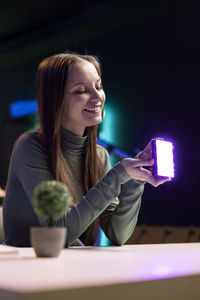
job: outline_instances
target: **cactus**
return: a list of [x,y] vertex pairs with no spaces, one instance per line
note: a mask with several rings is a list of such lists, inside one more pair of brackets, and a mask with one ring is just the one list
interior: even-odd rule
[[51,181],[45,181],[41,183],[35,188],[33,198],[33,202],[34,208],[37,214],[48,219],[48,226],[51,227],[53,222],[53,220],[61,218],[68,210],[71,203],[72,198],[67,188],[63,183],[53,180]]

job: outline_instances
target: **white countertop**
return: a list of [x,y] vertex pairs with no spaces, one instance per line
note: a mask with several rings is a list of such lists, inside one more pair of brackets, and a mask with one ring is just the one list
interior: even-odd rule
[[189,278],[194,278],[199,280],[199,290],[198,295],[200,300],[200,243],[189,243],[185,244],[165,244],[143,245],[127,245],[119,247],[75,247],[63,250],[57,258],[36,258],[33,248],[16,248],[16,253],[5,255],[0,253],[0,290],[18,293],[32,293],[47,292],[62,290],[71,290],[75,289],[118,285],[151,282],[160,282],[168,279]]

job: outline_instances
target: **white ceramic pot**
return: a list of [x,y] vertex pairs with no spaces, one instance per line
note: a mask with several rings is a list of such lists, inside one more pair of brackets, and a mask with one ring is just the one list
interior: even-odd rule
[[34,248],[35,252],[38,257],[55,257],[59,255],[60,251],[64,248],[66,240],[67,233],[67,229],[64,227],[31,227],[30,230],[30,235],[32,247]]

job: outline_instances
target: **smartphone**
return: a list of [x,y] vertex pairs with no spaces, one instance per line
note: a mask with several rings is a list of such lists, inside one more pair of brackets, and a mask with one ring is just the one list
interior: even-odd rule
[[167,177],[174,178],[175,174],[174,169],[174,154],[173,156],[174,148],[172,142],[164,140],[158,139],[156,139],[152,141],[152,154],[154,159],[153,174],[154,176],[159,177]]

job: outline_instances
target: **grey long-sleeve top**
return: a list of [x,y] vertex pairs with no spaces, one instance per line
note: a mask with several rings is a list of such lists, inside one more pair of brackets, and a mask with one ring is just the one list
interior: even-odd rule
[[[136,224],[141,203],[141,197],[144,187],[144,183],[130,178],[125,169],[119,162],[111,169],[107,150],[97,144],[97,149],[102,159],[105,168],[106,174],[85,196],[83,192],[83,155],[86,141],[86,137],[77,136],[62,128],[61,133],[61,145],[64,156],[68,161],[71,170],[74,177],[74,182],[76,189],[76,195],[79,200],[62,218],[54,222],[54,226],[66,226],[68,230],[67,241],[67,246],[73,244],[85,231],[92,222],[98,217],[100,218],[100,225],[107,237],[111,241],[116,245],[121,245],[126,242],[132,233]],[[47,160],[41,135],[37,133],[25,133],[19,137],[15,144],[11,157],[6,192],[6,196],[3,203],[3,215],[5,244],[20,247],[26,247],[30,246],[29,230],[31,226],[47,226],[47,221],[36,214],[33,208],[32,201],[34,188],[43,181],[49,180],[53,180],[52,176],[47,166]]]

